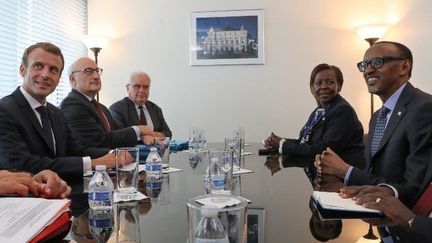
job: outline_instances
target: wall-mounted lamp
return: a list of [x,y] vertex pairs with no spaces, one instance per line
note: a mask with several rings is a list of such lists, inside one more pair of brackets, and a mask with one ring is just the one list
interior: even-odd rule
[[[94,56],[96,64],[98,64],[98,55],[101,50],[106,47],[111,37],[99,35],[84,35],[79,38],[84,42],[84,43],[94,54]],[[96,95],[96,100],[99,101],[99,91]]]
[[[359,37],[363,39],[368,42],[371,47],[378,39],[382,38],[389,28],[390,28],[391,24],[368,24],[366,25],[362,25],[355,28],[356,33],[360,36]],[[370,97],[371,109],[371,116],[373,115],[374,109],[374,97],[372,93]]]

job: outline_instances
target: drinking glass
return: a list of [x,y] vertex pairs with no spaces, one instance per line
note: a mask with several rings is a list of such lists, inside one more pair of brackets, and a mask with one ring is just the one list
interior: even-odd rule
[[137,194],[138,181],[138,177],[139,169],[138,171],[139,157],[139,148],[135,147],[125,147],[123,148],[118,148],[115,150],[116,160],[116,166],[117,178],[116,183],[117,189],[116,187],[117,196],[122,199],[131,199],[135,198]]

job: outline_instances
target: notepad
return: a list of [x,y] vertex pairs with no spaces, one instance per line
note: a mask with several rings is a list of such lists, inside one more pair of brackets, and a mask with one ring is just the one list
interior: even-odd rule
[[323,218],[378,218],[384,216],[382,212],[378,210],[366,208],[361,205],[356,204],[356,202],[350,198],[341,198],[337,192],[333,192],[313,191],[312,197],[317,206],[319,212]]

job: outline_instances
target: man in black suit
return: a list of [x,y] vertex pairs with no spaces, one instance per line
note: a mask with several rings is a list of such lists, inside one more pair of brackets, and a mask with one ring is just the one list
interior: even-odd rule
[[126,127],[136,125],[145,124],[153,129],[156,135],[160,137],[172,137],[172,133],[165,120],[161,108],[154,103],[148,100],[151,81],[149,76],[143,72],[137,72],[132,74],[128,83],[126,86],[128,96],[110,106],[111,113],[114,119],[120,127]]
[[114,120],[113,120],[109,111],[104,105],[95,100],[96,95],[101,89],[101,81],[100,77],[102,71],[93,60],[87,57],[82,57],[75,61],[71,66],[69,70],[69,77],[72,90],[59,105],[64,115],[71,130],[75,132],[84,145],[107,148],[113,148],[129,146],[135,146],[141,138],[147,144],[153,144],[155,140],[152,129],[147,126],[131,126],[123,128],[119,128]]
[[64,59],[60,49],[51,43],[42,42],[29,46],[24,52],[19,70],[20,74],[23,78],[23,84],[12,93],[0,100],[0,167],[8,169],[37,173],[45,169],[49,169],[59,174],[60,178],[74,178],[91,173],[92,168],[99,164],[105,164],[109,168],[115,167],[115,155],[108,154],[108,149],[100,149],[83,147],[69,129],[61,111],[53,105],[46,101],[46,97],[53,92],[59,82],[64,65]]
[[[388,185],[379,188],[388,192],[397,197],[408,206],[412,206],[414,196],[419,192],[426,170],[432,149],[432,96],[412,86],[408,81],[411,75],[413,60],[411,51],[404,45],[394,42],[383,41],[376,43],[366,51],[362,62],[358,63],[359,70],[363,73],[369,92],[378,95],[389,112],[377,122],[380,111],[375,112],[369,124],[369,134],[365,148],[366,168],[362,170],[349,165],[341,159],[332,151],[328,149],[321,154],[316,156],[315,164],[319,172],[336,175],[345,179],[345,185],[378,185],[384,183]],[[378,134],[380,134],[377,123],[384,125],[381,140],[376,140]]]
[[[414,198],[417,202],[411,210],[407,207],[398,199],[392,195],[384,192],[375,186],[353,186],[340,189],[340,195],[345,198],[355,198],[357,204],[363,205],[368,208],[376,209],[381,211],[391,220],[390,224],[395,225],[396,223],[397,227],[391,227],[390,230],[392,236],[395,242],[405,242],[409,243],[413,242],[420,243],[432,243],[432,233],[430,232],[432,228],[432,201],[430,198],[432,187],[432,159],[431,159],[422,185],[419,193]],[[388,224],[388,222],[378,222],[378,224]]]

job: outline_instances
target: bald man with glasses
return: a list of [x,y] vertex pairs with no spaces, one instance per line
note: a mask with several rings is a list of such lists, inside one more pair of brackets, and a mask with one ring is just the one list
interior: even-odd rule
[[[378,95],[383,103],[383,107],[374,113],[369,124],[369,132],[365,148],[366,168],[362,170],[351,166],[344,161],[335,153],[329,149],[316,156],[315,166],[318,172],[336,175],[344,179],[345,185],[383,185],[376,188],[384,193],[398,198],[408,206],[413,206],[416,193],[420,192],[423,179],[432,150],[432,96],[414,87],[409,81],[411,75],[413,60],[411,51],[405,46],[396,42],[385,41],[375,43],[365,53],[363,60],[357,64],[358,70],[362,72],[369,92]],[[380,231],[385,238],[386,232]]]
[[150,145],[156,142],[161,142],[154,140],[152,128],[142,125],[119,128],[106,106],[98,102],[95,98],[102,86],[101,75],[103,70],[97,66],[96,62],[87,57],[82,57],[75,61],[71,66],[69,70],[69,78],[72,89],[71,91],[60,104],[60,108],[63,112],[69,127],[78,137],[84,145],[105,148],[113,148],[129,146],[134,146],[141,140]]

